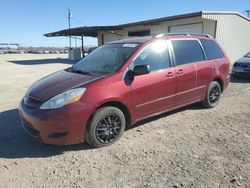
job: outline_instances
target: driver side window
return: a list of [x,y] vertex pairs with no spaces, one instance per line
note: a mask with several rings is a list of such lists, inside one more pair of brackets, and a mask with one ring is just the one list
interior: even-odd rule
[[150,71],[155,71],[163,69],[170,67],[169,53],[168,52],[166,41],[162,40],[159,40],[155,42],[144,48],[136,58],[133,63],[135,64],[133,65],[149,65],[150,67]]

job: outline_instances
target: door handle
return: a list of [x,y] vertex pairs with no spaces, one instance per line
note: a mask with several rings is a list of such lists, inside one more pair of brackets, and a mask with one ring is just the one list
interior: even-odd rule
[[179,69],[177,72],[177,74],[183,74],[183,69]]
[[167,77],[173,77],[173,72],[168,72],[166,76]]

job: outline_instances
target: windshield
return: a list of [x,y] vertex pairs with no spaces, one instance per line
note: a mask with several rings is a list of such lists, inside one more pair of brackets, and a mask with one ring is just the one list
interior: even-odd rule
[[245,55],[246,58],[250,58],[250,52]]
[[131,44],[110,44],[99,47],[77,63],[72,67],[72,70],[78,72],[88,73],[92,75],[103,75],[112,73],[117,71],[126,61],[138,47],[138,44],[133,44],[129,43]]

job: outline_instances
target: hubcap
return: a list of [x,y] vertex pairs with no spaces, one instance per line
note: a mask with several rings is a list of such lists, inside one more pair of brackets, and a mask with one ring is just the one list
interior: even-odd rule
[[119,117],[115,114],[111,114],[107,116],[106,116],[99,121],[96,128],[96,134],[97,138],[101,143],[105,143],[105,144],[113,141],[119,136],[121,129],[121,121]]
[[218,102],[220,95],[220,90],[219,86],[216,86],[212,88],[209,93],[209,102],[212,104],[216,104]]

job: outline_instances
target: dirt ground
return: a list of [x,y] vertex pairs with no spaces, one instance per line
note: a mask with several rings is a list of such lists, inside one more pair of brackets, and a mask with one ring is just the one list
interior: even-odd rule
[[63,55],[0,55],[0,187],[98,187],[210,187],[250,187],[250,80],[233,80],[228,90],[223,94],[220,104],[214,109],[204,109],[196,104],[162,115],[141,122],[134,127],[126,131],[121,139],[115,144],[109,147],[94,150],[83,144],[65,147],[44,145],[26,135],[20,126],[17,108],[19,102],[30,85],[35,81],[45,75],[70,66],[72,62],[68,62]]

